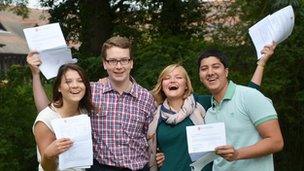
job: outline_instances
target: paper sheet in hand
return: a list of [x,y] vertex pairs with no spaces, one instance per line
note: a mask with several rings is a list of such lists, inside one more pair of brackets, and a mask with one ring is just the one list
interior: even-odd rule
[[294,25],[294,14],[292,6],[288,6],[276,12],[271,15],[269,15],[264,18],[251,27],[249,29],[249,33],[252,40],[254,44],[257,54],[258,59],[260,59],[262,55],[261,51],[265,45],[270,44],[274,41],[278,44],[285,40],[288,36],[289,37],[292,32]]
[[49,79],[54,77],[57,76],[58,71],[61,65],[68,63],[76,63],[77,61],[77,59],[72,59],[71,52],[71,50],[70,49],[66,47],[66,48],[51,49],[49,50],[42,51],[39,53],[42,63],[39,67],[39,68],[46,78]]
[[216,147],[223,145],[226,145],[226,143],[225,124],[221,122],[222,123],[215,123],[203,125],[189,126],[186,127],[187,139],[188,147],[188,151],[193,162],[194,161],[195,161],[204,155],[206,155],[204,153],[212,151],[214,151]]
[[201,157],[191,164],[190,163],[191,171],[200,171],[208,164],[220,156],[216,155],[212,150],[212,152],[208,152],[204,153]]
[[67,46],[60,27],[58,23],[50,24],[32,28],[28,28],[23,30],[30,50],[36,50],[39,54],[41,58],[42,63],[39,67],[44,76],[48,79],[55,77],[57,73],[60,66],[66,63],[74,63],[77,61],[72,58],[71,51]]
[[62,138],[70,138],[73,142],[72,147],[65,152],[59,155],[59,163],[58,168],[61,170],[68,168],[74,167],[83,168],[89,168],[93,163],[93,153],[92,144],[91,129],[90,118],[86,115],[82,114],[76,116],[65,118],[56,119],[52,120],[51,124],[54,130],[57,139]]

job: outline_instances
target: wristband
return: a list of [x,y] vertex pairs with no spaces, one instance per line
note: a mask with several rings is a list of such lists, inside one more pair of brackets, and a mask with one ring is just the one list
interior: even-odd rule
[[258,62],[257,60],[257,65],[263,67],[265,67],[265,63],[261,63],[260,59]]

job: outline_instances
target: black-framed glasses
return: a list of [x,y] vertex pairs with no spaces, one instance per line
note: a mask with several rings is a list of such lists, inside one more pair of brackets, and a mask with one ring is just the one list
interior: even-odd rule
[[115,59],[108,59],[110,60],[105,59],[105,61],[109,64],[113,66],[115,66],[119,63],[118,62],[122,65],[126,65],[130,63],[129,62],[132,60],[129,58],[123,58],[119,60]]

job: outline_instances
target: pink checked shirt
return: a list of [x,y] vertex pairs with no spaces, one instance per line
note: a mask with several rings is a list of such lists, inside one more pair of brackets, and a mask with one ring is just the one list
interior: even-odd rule
[[134,82],[130,91],[129,92],[125,92],[121,95],[113,89],[110,83],[105,84],[103,85],[97,82],[91,84],[93,103],[96,109],[96,113],[91,116],[93,143],[94,158],[101,164],[104,164],[117,167],[127,168],[134,170],[142,169],[149,159],[147,139],[147,131],[149,123],[152,121],[154,113],[156,109],[152,95],[145,89],[136,83]]

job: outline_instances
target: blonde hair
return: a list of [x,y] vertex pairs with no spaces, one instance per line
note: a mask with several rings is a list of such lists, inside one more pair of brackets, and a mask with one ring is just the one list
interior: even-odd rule
[[184,67],[182,65],[178,64],[171,64],[163,69],[159,76],[156,84],[151,92],[155,99],[157,104],[158,105],[162,104],[166,98],[166,96],[162,89],[162,82],[165,76],[172,72],[175,69],[179,67],[180,68],[181,68],[183,76],[186,80],[186,84],[187,88],[185,91],[184,96],[185,98],[189,96],[193,91],[192,85],[188,74]]

